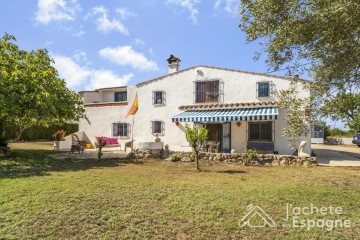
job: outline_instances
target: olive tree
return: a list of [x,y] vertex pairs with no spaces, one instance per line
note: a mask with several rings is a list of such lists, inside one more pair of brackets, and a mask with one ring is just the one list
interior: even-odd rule
[[311,90],[314,97],[314,106],[318,106],[318,116],[344,120],[350,128],[357,129],[360,125],[360,104],[358,95],[360,91],[360,2],[356,0],[281,0],[277,1],[271,0],[240,0],[240,12],[241,20],[240,29],[245,32],[249,42],[260,42],[262,47],[261,54],[266,54],[266,61],[271,70],[276,71],[280,69],[288,69],[290,74],[303,72],[313,77],[315,81]]

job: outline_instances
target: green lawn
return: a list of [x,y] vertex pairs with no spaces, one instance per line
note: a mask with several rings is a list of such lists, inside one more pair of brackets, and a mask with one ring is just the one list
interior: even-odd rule
[[[258,167],[201,165],[204,171],[196,173],[194,163],[174,163],[161,160],[146,160],[128,161],[117,159],[97,161],[93,160],[54,160],[46,156],[52,153],[52,145],[42,144],[12,144],[13,156],[0,159],[0,239],[96,239],[286,239],[360,239],[360,168],[300,167]],[[302,219],[349,219],[352,224],[350,228],[339,228],[329,231],[319,228],[314,228],[309,231],[302,228],[283,228],[286,203],[301,207],[313,205],[319,207],[332,205],[342,207],[343,215],[319,215],[303,216]],[[246,207],[250,204],[259,205],[276,223],[276,227],[257,228],[239,227],[238,223],[246,213]]]

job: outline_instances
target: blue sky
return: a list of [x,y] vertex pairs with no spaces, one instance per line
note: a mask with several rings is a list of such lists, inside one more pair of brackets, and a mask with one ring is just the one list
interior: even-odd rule
[[[265,56],[258,61],[254,61],[255,52],[260,50],[258,43],[247,43],[245,35],[238,27],[240,20],[238,13],[239,0],[105,0],[101,1],[89,0],[11,0],[1,2],[0,15],[0,30],[2,35],[6,32],[15,36],[21,48],[28,50],[46,48],[54,59],[60,75],[67,83],[68,87],[74,90],[92,90],[97,88],[114,86],[131,85],[166,74],[168,69],[166,60],[171,53],[182,59],[180,69],[198,65],[208,65],[264,73],[270,71],[264,62]],[[273,73],[277,75],[286,75],[284,71]]]
[[28,50],[42,48],[47,48],[55,60],[60,76],[64,78],[72,90],[90,90],[95,88],[112,86],[129,85],[166,74],[167,70],[166,60],[171,53],[181,58],[181,69],[196,65],[207,65],[238,69],[259,72],[267,72],[267,68],[263,61],[253,62],[255,51],[259,49],[257,44],[246,44],[245,35],[239,29],[238,0],[139,0],[135,1],[125,0],[86,1],[82,0],[13,0],[2,2],[0,10],[0,29],[2,33],[6,32],[15,36],[20,46]]

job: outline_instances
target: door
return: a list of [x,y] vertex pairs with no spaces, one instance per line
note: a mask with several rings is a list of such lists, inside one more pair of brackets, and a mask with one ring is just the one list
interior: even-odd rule
[[225,153],[230,153],[231,151],[231,123],[223,123],[222,126],[222,152]]

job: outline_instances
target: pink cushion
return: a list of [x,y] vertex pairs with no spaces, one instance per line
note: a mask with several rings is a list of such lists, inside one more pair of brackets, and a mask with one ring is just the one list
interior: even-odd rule
[[99,142],[103,142],[105,141],[107,145],[114,145],[119,144],[118,139],[119,138],[115,138],[101,137],[96,137],[96,140],[99,144]]
[[98,143],[103,142],[104,141],[104,137],[96,137],[97,144]]

